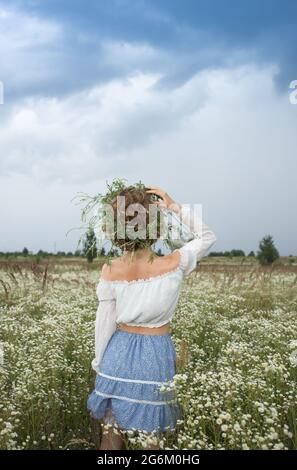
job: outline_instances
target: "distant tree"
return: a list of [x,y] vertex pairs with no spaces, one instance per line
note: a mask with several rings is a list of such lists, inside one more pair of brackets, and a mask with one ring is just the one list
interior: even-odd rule
[[29,251],[25,246],[22,252],[23,255],[26,256],[29,254]]
[[248,257],[254,257],[255,255],[254,251],[251,251],[248,255]]
[[213,251],[208,254],[209,257],[232,257],[241,256],[245,256],[245,252],[242,250],[238,249],[234,249],[230,251],[219,252],[215,252]]
[[245,256],[245,254],[243,250],[236,249],[232,249],[234,250],[231,250],[230,255],[233,256]]
[[213,251],[208,254],[209,257],[213,257],[224,256],[224,253],[222,252],[217,252]]
[[41,257],[42,256],[46,255],[46,251],[45,253],[44,251],[40,249],[37,253],[37,256]]
[[89,228],[85,236],[84,244],[83,249],[84,256],[86,257],[88,262],[93,262],[93,259],[96,258],[97,254],[96,238],[94,230],[91,226]]
[[66,256],[69,257],[73,256],[73,254],[70,250],[69,252],[67,252]]
[[275,260],[279,258],[279,253],[274,244],[273,238],[271,235],[267,235],[260,241],[259,245],[259,249],[257,254],[257,258],[262,265],[267,265],[272,264]]
[[230,251],[225,251],[223,255],[223,256],[227,257],[231,257],[232,256]]
[[77,249],[74,254],[74,256],[78,257],[81,256],[81,250]]

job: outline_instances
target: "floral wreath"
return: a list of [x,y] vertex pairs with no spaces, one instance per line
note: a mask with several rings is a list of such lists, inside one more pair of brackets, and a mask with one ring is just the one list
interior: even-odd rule
[[[81,211],[81,219],[82,225],[76,228],[85,231],[79,238],[77,245],[77,250],[85,239],[88,232],[94,231],[95,237],[91,245],[87,249],[86,253],[98,248],[100,250],[104,247],[105,241],[108,240],[112,243],[110,250],[113,256],[106,255],[108,265],[115,255],[114,251],[115,245],[110,237],[107,236],[106,231],[103,227],[106,220],[106,213],[104,209],[104,205],[113,203],[117,196],[125,189],[138,189],[147,190],[148,188],[140,181],[134,184],[126,184],[126,178],[114,178],[110,184],[106,181],[107,189],[105,194],[98,193],[92,196],[82,192],[78,193],[72,200],[78,200],[77,204],[83,204]],[[146,248],[151,247],[151,242],[148,235],[152,229],[160,229],[160,217],[156,217],[151,223],[146,224],[146,237],[132,239],[127,242],[122,243],[123,250],[128,245],[133,258],[137,247]],[[160,209],[167,222],[166,226],[167,227],[166,236],[162,236],[162,240],[170,250],[177,246],[176,242],[172,238],[172,221],[168,222],[169,217],[176,218],[173,212],[161,206]],[[157,194],[149,194],[152,201],[162,200]],[[149,257],[153,258],[158,255],[153,251]],[[118,252],[119,247],[117,246],[116,255],[121,256]],[[117,234],[117,227],[111,235]]]

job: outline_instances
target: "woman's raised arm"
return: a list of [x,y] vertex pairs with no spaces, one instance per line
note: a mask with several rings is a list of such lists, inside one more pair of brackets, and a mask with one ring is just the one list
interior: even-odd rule
[[198,215],[196,210],[192,210],[188,205],[181,205],[177,203],[163,190],[157,187],[150,187],[147,192],[158,195],[160,200],[155,202],[158,206],[167,208],[171,213],[176,215],[181,223],[182,237],[178,239],[176,243],[171,239],[171,246],[183,245],[173,251],[180,251],[180,265],[185,275],[189,273],[196,268],[197,263],[207,252],[217,239],[214,233],[204,222]]
[[203,258],[217,239],[214,233],[203,221],[199,216],[196,211],[185,205],[180,205],[175,203],[175,207],[174,212],[181,221],[182,227],[183,238],[185,241],[183,246],[174,250],[180,252],[180,265],[185,275],[188,274],[195,269],[198,261]]

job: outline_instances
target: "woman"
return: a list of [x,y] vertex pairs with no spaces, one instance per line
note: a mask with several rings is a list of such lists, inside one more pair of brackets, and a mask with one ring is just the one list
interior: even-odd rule
[[[203,257],[216,240],[214,233],[196,216],[191,215],[184,207],[177,203],[164,191],[156,187],[145,189],[126,189],[119,194],[125,197],[125,209],[132,203],[141,203],[146,209],[153,203],[171,210],[180,218],[188,230],[188,241],[168,255],[156,257],[153,263],[149,262],[153,253],[151,246],[157,239],[151,239],[148,247],[134,247],[134,255],[131,262],[130,250],[125,248],[123,256],[103,266],[97,292],[100,303],[97,311],[95,332],[96,344],[96,356],[91,365],[96,372],[95,388],[89,396],[87,405],[93,417],[113,425],[109,432],[103,435],[100,450],[120,449],[124,446],[122,435],[126,430],[133,429],[150,432],[155,431],[160,433],[175,429],[177,421],[182,417],[180,406],[175,399],[173,390],[168,386],[177,372],[176,365],[176,353],[170,330],[170,324],[179,296],[183,277],[195,269],[197,261]],[[152,195],[157,195],[159,200],[152,202]],[[118,209],[116,200],[113,205],[113,209]],[[120,245],[120,240],[115,240],[115,244]],[[115,426],[122,432],[115,432]],[[124,222],[128,224],[128,215]],[[200,226],[201,233],[197,234]]]

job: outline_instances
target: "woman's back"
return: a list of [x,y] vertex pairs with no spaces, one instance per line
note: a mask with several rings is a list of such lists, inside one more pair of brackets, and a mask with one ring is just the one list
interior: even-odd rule
[[150,250],[143,250],[142,252],[136,253],[132,261],[128,255],[126,255],[116,259],[111,262],[110,265],[104,264],[101,274],[101,279],[109,281],[117,281],[115,280],[128,281],[149,279],[166,273],[178,268],[180,261],[180,254],[176,251],[168,255],[160,256],[155,256],[151,262],[150,256],[153,252]]
[[155,328],[163,326],[171,320],[174,311],[178,300],[183,274],[182,267],[180,262],[181,258],[179,254],[175,252],[170,255],[162,257],[156,257],[152,263],[149,260],[150,253],[146,250],[140,254],[140,256],[131,262],[125,258],[118,259],[113,261],[109,267],[106,263],[102,272],[100,281],[97,288],[98,300],[114,300],[115,319],[117,323],[132,326]]

